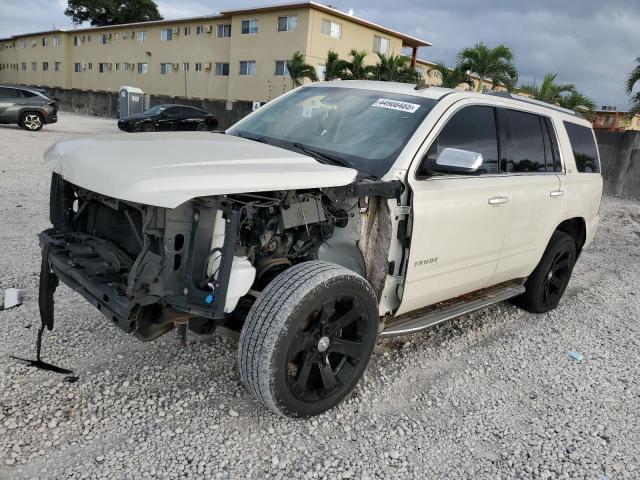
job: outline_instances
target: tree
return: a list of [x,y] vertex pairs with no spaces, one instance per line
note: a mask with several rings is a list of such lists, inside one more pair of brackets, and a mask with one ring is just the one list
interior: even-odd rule
[[359,50],[353,49],[350,51],[351,61],[346,64],[346,71],[342,78],[348,80],[355,80],[366,79],[370,77],[374,70],[374,66],[367,66],[365,63],[365,57],[369,54],[364,50]]
[[518,88],[519,92],[527,94],[535,99],[560,106],[586,115],[588,116],[596,107],[595,102],[578,90],[574,84],[561,84],[556,82],[557,74],[553,73],[547,73],[541,85],[534,84],[523,85]]
[[158,10],[156,3],[152,0],[68,0],[68,4],[64,13],[71,18],[74,24],[78,25],[86,22],[90,22],[91,26],[100,26],[159,20],[163,19]]
[[474,88],[474,84],[473,80],[464,67],[459,64],[451,68],[447,66],[443,61],[437,61],[431,69],[439,72],[441,79],[441,87],[448,88],[456,88],[463,84],[467,85],[472,89]]
[[[627,94],[631,95],[635,86],[638,82],[640,85],[640,56],[636,60],[637,65],[635,67],[629,75],[626,85],[626,90]],[[632,117],[640,113],[640,90],[635,95],[631,96],[631,113],[630,111]]]
[[388,56],[378,52],[379,62],[372,68],[372,77],[377,80],[386,81],[412,83],[417,83],[419,80],[419,75],[415,69],[411,67],[409,58],[403,55],[395,55],[393,54]]
[[287,69],[292,81],[293,87],[298,87],[302,85],[304,78],[307,78],[312,81],[317,81],[318,79],[316,71],[312,65],[305,63],[304,55],[300,51],[296,51],[290,60],[286,62]]
[[480,77],[477,90],[481,91],[486,80],[491,80],[492,84],[492,90],[497,86],[501,85],[511,89],[514,86],[518,76],[517,70],[514,63],[514,56],[510,48],[501,43],[492,49],[481,42],[472,47],[461,50],[458,55],[458,62],[463,69],[474,73]]
[[348,62],[339,58],[339,54],[332,50],[328,50],[327,57],[325,65],[324,78],[325,81],[329,81],[341,78],[344,76],[349,64]]

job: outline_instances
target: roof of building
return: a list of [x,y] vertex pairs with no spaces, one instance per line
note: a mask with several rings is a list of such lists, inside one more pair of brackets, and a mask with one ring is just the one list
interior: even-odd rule
[[6,38],[0,38],[0,41],[7,41],[37,35],[98,31],[108,29],[122,29],[142,26],[184,23],[209,20],[213,21],[237,15],[277,11],[299,8],[311,8],[379,31],[402,39],[403,45],[411,47],[432,46],[430,42],[414,37],[349,14],[332,7],[320,4],[313,1],[305,1],[301,2],[284,3],[267,6],[224,11],[214,15],[191,17],[175,19],[169,19],[104,26],[79,28],[71,30],[57,29],[13,35]]

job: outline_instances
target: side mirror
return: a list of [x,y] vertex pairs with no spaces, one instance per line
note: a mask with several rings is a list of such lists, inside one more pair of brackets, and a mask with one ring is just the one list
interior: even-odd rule
[[481,153],[452,148],[445,148],[440,154],[433,167],[434,171],[445,173],[451,173],[470,174],[477,173],[481,166],[483,161],[483,157]]

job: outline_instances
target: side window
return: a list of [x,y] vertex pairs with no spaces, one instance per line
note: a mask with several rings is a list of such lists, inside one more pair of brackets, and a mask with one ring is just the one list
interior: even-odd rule
[[429,148],[427,155],[418,171],[418,176],[424,176],[429,174],[429,163],[435,162],[442,151],[446,148],[452,148],[470,151],[482,154],[483,158],[481,173],[498,173],[498,132],[496,122],[496,113],[494,107],[484,106],[469,106],[458,111],[452,116]]
[[[507,172],[546,172],[545,139],[543,135],[543,122],[540,116],[534,114],[512,110],[507,110],[507,122],[511,140],[510,145],[511,146],[507,162]],[[548,147],[550,151],[550,142],[547,134]]]
[[590,128],[565,121],[564,124],[570,141],[578,172],[587,173],[600,173],[600,168],[598,158],[597,149],[593,133]]
[[0,88],[0,98],[20,98],[20,95],[19,90],[14,89],[10,88]]

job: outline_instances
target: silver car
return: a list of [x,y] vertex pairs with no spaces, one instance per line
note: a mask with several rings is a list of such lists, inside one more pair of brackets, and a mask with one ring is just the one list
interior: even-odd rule
[[8,86],[0,85],[0,124],[17,124],[26,129],[32,131],[39,131],[45,124],[49,124],[57,122],[57,106],[56,99],[50,97],[41,90],[33,88],[13,86]]

